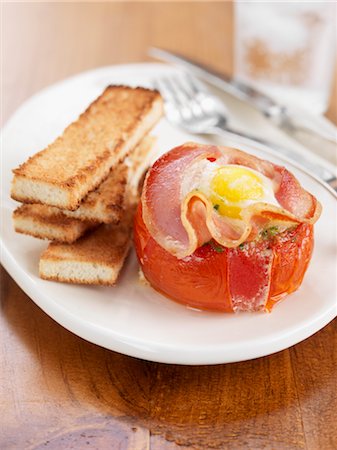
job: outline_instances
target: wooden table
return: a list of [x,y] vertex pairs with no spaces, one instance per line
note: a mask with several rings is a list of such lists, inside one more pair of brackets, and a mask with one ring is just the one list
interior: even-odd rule
[[[337,320],[310,338],[292,348],[271,356],[251,361],[226,365],[190,367],[152,363],[121,355],[90,344],[62,328],[38,308],[20,289],[3,269],[1,286],[0,347],[1,380],[0,385],[0,449],[7,449],[157,449],[191,448],[270,449],[337,449],[336,415],[337,411]],[[3,55],[4,59],[2,108],[4,121],[30,95],[51,83],[81,71],[103,65],[147,60],[146,50],[150,44],[177,50],[205,61],[228,73],[232,67],[232,7],[230,3],[19,3],[3,5]],[[329,117],[336,121],[336,88],[329,111]]]

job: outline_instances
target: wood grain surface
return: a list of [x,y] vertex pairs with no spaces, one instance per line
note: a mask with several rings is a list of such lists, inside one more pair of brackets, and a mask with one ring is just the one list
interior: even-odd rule
[[[115,353],[86,342],[55,323],[30,300],[3,269],[1,275],[0,354],[0,449],[130,449],[134,450],[190,448],[239,449],[289,449],[332,450],[337,448],[336,416],[337,412],[337,320],[310,338],[292,348],[264,358],[235,364],[191,367],[151,363]],[[163,46],[196,57],[230,74],[232,68],[232,5],[226,2],[202,3],[138,3],[2,3],[2,83],[2,121],[6,120],[24,100],[40,89],[63,78],[97,66],[147,60],[146,51],[149,45]],[[332,120],[337,121],[336,82],[328,115]]]

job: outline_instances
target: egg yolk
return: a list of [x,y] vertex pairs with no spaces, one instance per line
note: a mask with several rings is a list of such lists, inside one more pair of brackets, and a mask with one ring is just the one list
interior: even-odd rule
[[215,209],[217,209],[220,214],[235,218],[240,217],[241,208],[234,204],[248,200],[257,200],[262,198],[264,194],[263,186],[258,175],[246,168],[234,166],[225,166],[219,168],[211,181],[211,187],[213,194],[211,200]]

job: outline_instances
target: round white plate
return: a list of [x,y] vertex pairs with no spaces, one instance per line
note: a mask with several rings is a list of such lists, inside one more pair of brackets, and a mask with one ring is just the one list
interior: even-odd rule
[[[1,251],[2,263],[14,279],[39,307],[64,327],[85,339],[96,344],[121,353],[153,361],[183,364],[214,364],[246,360],[274,353],[295,344],[316,332],[333,319],[337,313],[336,296],[336,199],[333,192],[316,179],[288,161],[282,160],[257,148],[245,148],[250,152],[286,166],[296,175],[304,187],[316,195],[323,205],[323,213],[316,226],[316,244],[312,260],[304,281],[299,291],[291,295],[275,308],[272,313],[240,313],[236,315],[196,311],[170,301],[138,282],[138,267],[134,252],[130,255],[117,286],[113,288],[70,285],[40,280],[38,273],[39,253],[47,246],[46,242],[15,233],[11,221],[11,214],[16,205],[9,197],[11,171],[35,152],[43,148],[61,133],[64,128],[109,84],[150,85],[152,78],[174,70],[160,64],[135,64],[131,65],[108,67],[88,72],[59,83],[39,93],[25,103],[14,115],[3,130],[3,149],[1,210],[2,214]],[[206,141],[176,130],[163,120],[154,131],[158,138],[158,154],[186,141],[191,140],[202,142]],[[208,142],[220,142],[209,138]]]

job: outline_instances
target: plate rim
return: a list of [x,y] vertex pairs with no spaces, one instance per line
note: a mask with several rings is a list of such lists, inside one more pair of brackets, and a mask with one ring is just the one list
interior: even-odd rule
[[[175,353],[177,348],[169,344],[155,344],[146,340],[134,342],[129,338],[128,342],[117,336],[113,331],[108,333],[92,323],[85,322],[82,318],[77,317],[53,300],[49,304],[49,308],[44,308],[49,296],[43,292],[39,292],[34,282],[26,271],[19,263],[15,261],[4,240],[1,232],[0,241],[0,260],[4,267],[20,287],[30,298],[40,308],[50,317],[69,331],[90,342],[108,349],[131,356],[161,363],[190,365],[217,364],[236,362],[253,359],[269,355],[283,350],[297,344],[320,330],[335,318],[337,314],[333,305],[304,325],[300,329],[296,329],[282,337],[276,335],[272,341],[273,351],[266,350],[267,346],[254,348],[261,338],[254,340],[248,353],[240,357],[226,357],[226,345],[213,347],[213,351],[208,347],[204,348],[202,353],[204,357],[200,357],[200,349],[191,348],[186,350],[191,354],[188,358],[180,353]],[[66,78],[44,88],[26,99],[13,113],[2,127],[1,134],[5,133],[18,114],[37,98],[44,95],[50,90],[69,82],[73,82],[79,77],[88,76],[109,70],[130,69],[134,67],[151,67],[163,68],[166,64],[158,63],[132,63],[130,64],[110,65],[82,72]],[[291,165],[318,183],[333,196],[336,201],[337,193],[329,186],[316,176],[305,169],[300,164],[280,155],[274,153],[266,147],[256,144],[257,149]],[[112,339],[109,346],[101,341],[101,338],[108,335]],[[234,350],[240,353],[241,344]],[[142,348],[152,346],[152,351]],[[165,354],[161,355],[160,349],[165,349]],[[113,348],[116,343],[119,348]],[[294,339],[290,339],[294,336],[298,336]],[[71,325],[68,324],[71,318]],[[228,353],[232,354],[233,350]]]
[[[229,351],[226,345],[214,347],[207,346],[197,348],[184,346],[185,352],[189,352],[189,356],[178,352],[174,346],[167,344],[157,344],[140,339],[135,342],[129,338],[127,342],[113,333],[102,332],[99,326],[86,322],[74,315],[52,300],[48,305],[48,312],[43,305],[48,301],[48,295],[35,291],[34,282],[28,282],[30,278],[22,267],[13,262],[12,256],[6,247],[3,247],[1,239],[1,253],[5,250],[6,257],[1,256],[1,263],[18,285],[40,309],[52,319],[69,331],[83,339],[89,342],[107,349],[129,356],[160,363],[186,365],[213,365],[240,362],[271,355],[289,348],[301,342],[319,331],[336,318],[336,312],[332,306],[320,315],[315,317],[300,328],[281,336],[281,331],[271,340],[262,343],[263,338],[256,339],[249,344],[249,348],[247,353],[247,343],[242,343],[233,347]],[[233,353],[239,352],[244,346],[246,351],[245,355],[234,357]],[[101,340],[108,336],[113,339],[108,345]],[[120,349],[114,348],[113,344],[117,344]],[[160,350],[165,350],[165,355],[161,354]],[[318,322],[320,328],[316,328]],[[149,346],[153,347],[150,352]],[[71,325],[68,324],[71,318]]]

